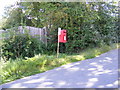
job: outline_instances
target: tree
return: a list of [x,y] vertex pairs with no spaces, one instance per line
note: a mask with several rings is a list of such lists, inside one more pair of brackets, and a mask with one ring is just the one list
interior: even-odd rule
[[4,17],[5,19],[6,17],[6,22],[4,23],[3,28],[9,29],[9,28],[21,25],[21,16],[22,12],[20,8],[12,8],[12,6],[10,7],[6,7],[6,13]]
[[[66,48],[66,51],[69,52],[80,52],[78,51],[89,47],[94,47],[104,43],[107,44],[109,44],[113,42],[116,42],[116,27],[115,23],[116,17],[112,15],[112,14],[116,15],[117,11],[116,10],[117,7],[111,3],[101,2],[22,2],[18,5],[21,7],[17,8],[21,10],[19,11],[18,9],[17,13],[21,13],[22,16],[17,20],[17,18],[11,19],[15,14],[15,13],[14,9],[12,12],[14,13],[10,14],[9,14],[11,18],[10,17],[9,21],[12,21],[12,26],[14,25],[13,21],[12,20],[16,21],[15,20],[19,21],[19,19],[26,25],[37,27],[42,27],[47,26],[45,27],[49,28],[48,43],[48,50],[54,52],[56,52],[57,40],[57,31],[58,27],[61,27],[63,29],[67,29],[68,38],[68,42],[66,44],[65,43],[63,48]],[[18,22],[15,22],[19,25],[22,25]]]

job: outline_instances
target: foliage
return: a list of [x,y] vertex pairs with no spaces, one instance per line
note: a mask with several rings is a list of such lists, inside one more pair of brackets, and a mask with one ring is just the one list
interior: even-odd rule
[[[4,23],[2,23],[2,28],[8,29],[9,28],[22,25],[37,27],[42,27],[46,26],[48,29],[47,33],[48,33],[47,37],[48,37],[47,47],[36,39],[32,37],[27,34],[14,35],[10,37],[4,41],[2,47],[3,51],[2,56],[6,58],[7,61],[5,63],[1,61],[0,63],[2,66],[0,74],[1,75],[3,80],[2,83],[3,83],[17,79],[23,77],[46,71],[65,64],[95,57],[103,53],[116,48],[114,43],[118,42],[120,42],[116,40],[120,38],[120,36],[118,24],[119,20],[117,17],[119,13],[118,12],[118,7],[114,5],[113,6],[114,2],[109,3],[105,2],[22,2],[17,4],[19,6],[12,9],[6,8],[6,14]],[[57,35],[58,27],[60,27],[67,30],[67,43],[60,43],[60,51],[61,53],[66,52],[66,54],[60,54],[59,58],[56,58],[56,56],[50,54],[54,54],[56,53],[57,41]],[[48,54],[51,56],[43,55],[38,55],[34,57],[33,56],[37,54],[44,54],[42,53]],[[108,46],[108,45],[112,45],[113,46]],[[118,47],[120,46],[119,44]],[[99,48],[94,48],[97,47]]]
[[45,55],[37,55],[34,57],[30,58],[26,58],[26,60],[19,58],[18,57],[15,61],[11,60],[6,62],[0,61],[1,66],[0,71],[1,71],[0,74],[2,77],[2,82],[0,84],[11,81],[16,80],[16,79],[31,75],[39,73],[52,69],[56,67],[58,67],[62,65],[74,62],[83,60],[92,58],[97,56],[110,50],[117,48],[116,45],[116,44],[111,45],[113,46],[104,45],[100,47],[94,48],[88,48],[80,53],[69,55],[64,54],[60,54],[59,58],[55,58],[57,57],[54,55],[49,55],[51,56]]
[[[60,50],[64,50],[60,52],[65,52],[69,53],[78,52],[88,47],[93,47],[98,46],[101,44],[107,44],[116,43],[119,35],[119,33],[117,25],[118,21],[117,22],[118,11],[118,7],[113,4],[116,2],[108,2],[110,3],[104,2],[22,2],[18,4],[18,8],[12,9],[14,10],[9,11],[8,16],[9,16],[7,20],[11,23],[6,22],[7,27],[17,25],[22,25],[38,27],[42,27],[46,26],[48,29],[47,34],[48,32],[48,45],[47,50],[49,50],[48,54],[49,53],[53,52],[53,54],[56,53],[57,41],[57,32],[58,27],[60,27],[67,30],[67,38],[68,42],[64,44],[61,43],[60,46]],[[18,16],[16,17],[15,15],[17,14]]]
[[15,35],[11,36],[3,41],[2,50],[2,57],[6,59],[7,60],[9,60],[11,57],[11,59],[15,59],[19,57],[20,59],[20,57],[23,58],[28,57],[32,57],[36,54],[43,53],[43,49],[45,45],[36,38],[33,37],[27,34],[18,34],[20,35]]
[[[117,29],[114,27],[116,27],[114,23],[115,22],[115,18],[112,16],[110,15],[114,12],[111,11],[117,8],[109,4],[103,2],[95,3],[87,3],[89,4],[79,2],[78,4],[77,2],[73,3],[59,2],[61,3],[54,2],[56,3],[49,3],[47,4],[48,6],[45,7],[46,13],[48,17],[47,19],[49,24],[52,23],[52,27],[48,30],[50,30],[49,40],[48,41],[52,51],[55,52],[55,49],[57,45],[57,31],[58,27],[60,27],[67,30],[67,36],[68,42],[64,44],[60,44],[61,47],[60,50],[63,49],[65,53],[66,52],[69,53],[78,52],[88,47],[94,47],[104,43],[106,44],[110,44],[116,42],[117,42],[117,32],[116,34]],[[52,8],[48,9],[49,5],[52,6]],[[104,4],[104,9],[103,7]],[[99,8],[96,8],[97,7]]]
[[8,29],[13,27],[20,26],[21,25],[21,21],[23,17],[22,16],[22,10],[19,8],[14,8],[11,6],[7,7],[4,9],[6,10],[5,15],[4,17],[5,21],[3,24],[2,28],[4,29]]

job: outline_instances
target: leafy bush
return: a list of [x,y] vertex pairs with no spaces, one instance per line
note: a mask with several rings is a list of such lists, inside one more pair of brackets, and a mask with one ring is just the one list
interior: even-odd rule
[[43,53],[45,48],[45,45],[36,38],[34,38],[31,36],[27,34],[18,34],[20,35],[16,35],[10,36],[7,40],[6,38],[3,42],[2,49],[2,56],[3,58],[8,60],[8,59],[12,58],[11,59],[21,58],[19,57],[23,58],[28,57],[32,57],[36,54]]
[[[105,43],[103,44],[108,44],[108,45],[112,43],[116,43],[117,37],[118,36],[116,32],[117,31],[115,23],[115,17],[111,17],[113,16],[107,14],[106,12],[107,10],[103,8],[102,9],[102,5],[106,5],[103,7],[108,7],[112,5],[107,5],[109,4],[99,2],[95,5],[94,3],[93,7],[92,6],[91,7],[92,3],[87,4],[83,3],[59,3],[60,7],[59,5],[50,17],[48,15],[48,19],[52,22],[49,23],[52,23],[52,28],[51,26],[50,31],[51,29],[49,37],[50,39],[50,45],[48,42],[51,51],[54,52],[56,52],[57,42],[57,35],[58,27],[60,27],[67,30],[67,40],[69,41],[62,46],[61,44],[60,46],[60,50],[64,49],[62,50],[65,50],[61,52],[72,53],[77,53],[89,47],[93,47],[100,46],[98,45]],[[100,6],[101,6],[97,12],[93,10],[90,9],[95,6],[98,4]],[[88,7],[89,5],[89,9],[88,11]],[[59,14],[62,13],[61,15]],[[62,9],[61,7],[62,5]],[[52,19],[51,17],[52,15]]]
[[117,44],[113,44],[112,46],[105,45],[97,48],[87,48],[87,49],[82,51],[82,52],[75,55],[74,54],[72,55],[61,54],[60,53],[59,58],[55,58],[57,57],[54,55],[49,55],[51,56],[45,55],[35,55],[35,56],[31,58],[27,58],[26,60],[19,58],[21,59],[16,59],[15,61],[11,60],[13,61],[8,61],[6,62],[0,61],[0,66],[1,64],[2,68],[0,68],[0,74],[2,78],[2,82],[0,82],[0,84],[20,78],[31,75],[43,72],[60,66],[66,64],[79,61],[92,58],[97,56],[110,50],[115,49],[117,48]]

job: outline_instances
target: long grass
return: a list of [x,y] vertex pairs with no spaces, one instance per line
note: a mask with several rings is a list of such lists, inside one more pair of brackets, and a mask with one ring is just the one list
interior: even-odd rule
[[45,72],[46,71],[60,66],[66,64],[79,61],[87,59],[93,58],[97,56],[110,50],[118,48],[118,44],[114,44],[110,46],[106,45],[102,46],[98,48],[89,48],[85,50],[80,52],[80,53],[73,55],[60,54],[58,59],[57,57],[56,59],[56,56],[54,55],[49,56],[45,55],[37,55],[32,58],[26,58],[26,60],[20,59],[20,58],[16,60],[11,60],[6,62],[0,61],[0,65],[2,66],[0,69],[0,77],[2,77],[2,81],[0,83],[1,84],[15,80],[21,78],[32,75],[39,73]]

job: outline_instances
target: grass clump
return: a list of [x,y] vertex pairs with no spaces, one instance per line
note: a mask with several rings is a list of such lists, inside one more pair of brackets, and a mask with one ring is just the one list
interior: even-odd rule
[[24,77],[31,75],[33,75],[39,73],[44,72],[46,71],[60,66],[66,64],[79,61],[87,59],[93,58],[97,56],[110,50],[118,48],[119,44],[114,44],[110,46],[106,45],[100,47],[94,48],[87,48],[86,50],[79,52],[81,53],[71,55],[61,54],[60,53],[59,58],[56,58],[56,55],[50,55],[52,56],[44,55],[40,55],[40,54],[35,56],[31,58],[29,58],[23,59],[19,58],[16,60],[11,60],[6,62],[0,61],[0,63],[2,67],[1,69],[0,67],[0,74],[2,78],[2,82],[0,82],[0,84],[1,84],[11,81]]

